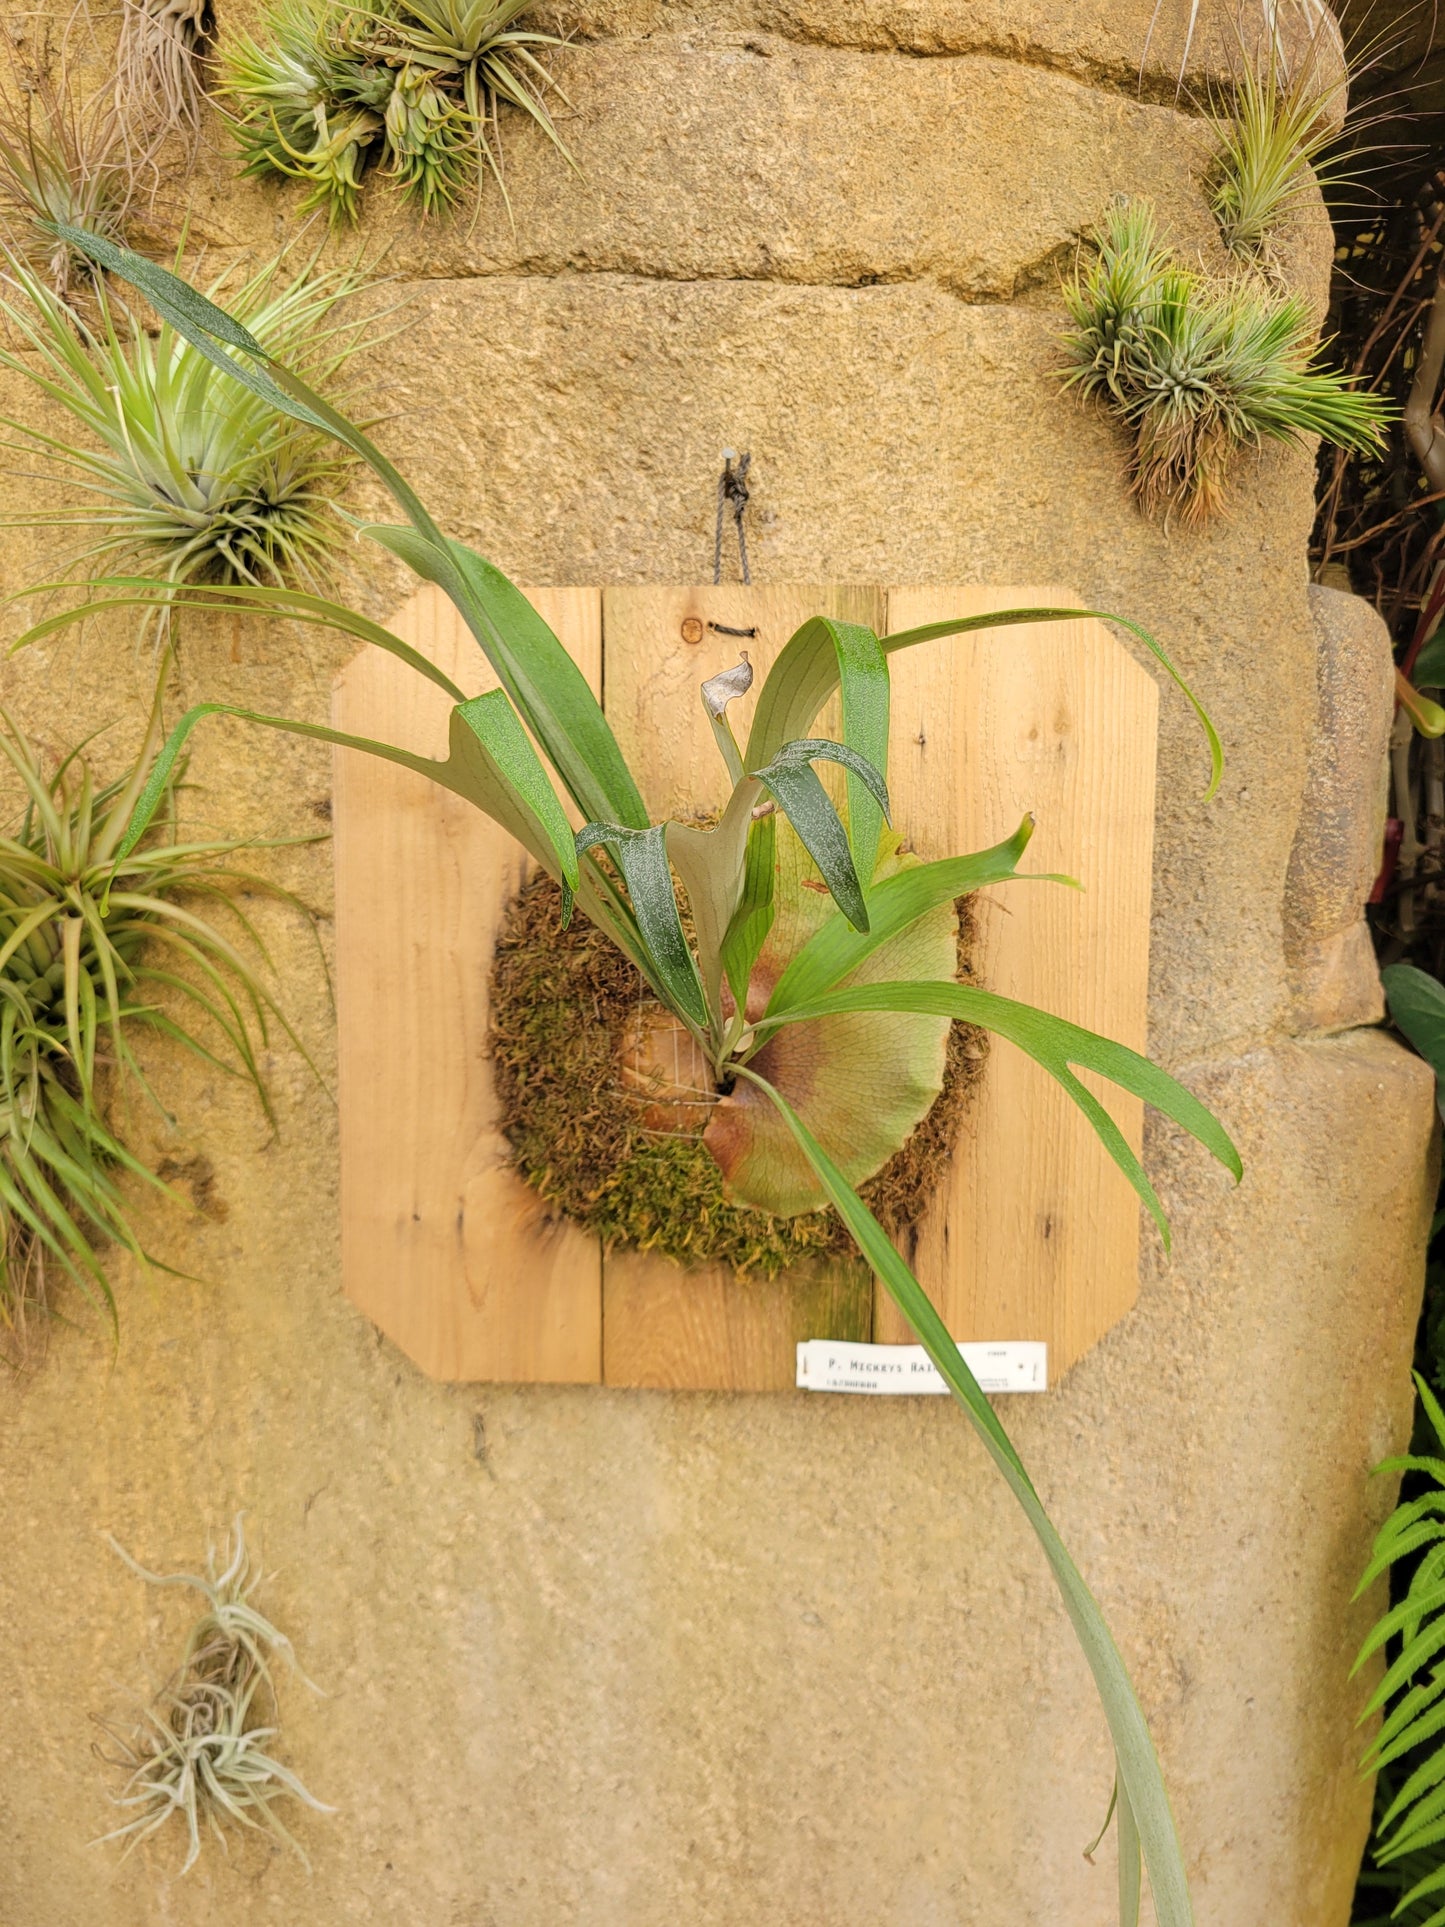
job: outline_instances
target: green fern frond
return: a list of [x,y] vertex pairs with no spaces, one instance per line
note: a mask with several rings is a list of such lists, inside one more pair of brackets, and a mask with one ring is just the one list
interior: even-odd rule
[[[1445,1500],[1440,1461],[1411,1455],[1413,1475],[1432,1481],[1430,1489],[1398,1504],[1377,1535],[1363,1584],[1392,1569],[1396,1580],[1396,1601],[1375,1624],[1356,1658],[1355,1670],[1383,1648],[1389,1664],[1361,1719],[1389,1709],[1364,1755],[1363,1770],[1382,1773],[1372,1833],[1375,1871],[1364,1883],[1369,1890],[1393,1895],[1392,1918],[1419,1927],[1445,1922],[1445,1906],[1437,1904],[1445,1889],[1445,1663],[1445,1525],[1439,1518]],[[1445,1432],[1445,1414],[1424,1379],[1415,1375],[1424,1411],[1438,1438]]]

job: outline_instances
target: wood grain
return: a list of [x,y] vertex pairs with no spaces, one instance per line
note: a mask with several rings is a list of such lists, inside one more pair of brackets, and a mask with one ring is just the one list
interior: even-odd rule
[[[342,750],[335,761],[344,1280],[347,1293],[430,1375],[450,1379],[540,1380],[752,1390],[790,1387],[800,1337],[908,1339],[907,1329],[857,1264],[811,1262],[770,1283],[716,1268],[688,1271],[644,1254],[601,1255],[595,1239],[552,1220],[507,1165],[485,1052],[487,977],[502,910],[528,872],[524,853],[483,816],[409,773]],[[982,847],[1010,833],[1027,809],[1039,824],[1024,867],[1078,875],[1086,893],[1020,881],[981,897],[978,971],[985,984],[1141,1048],[1144,1044],[1157,695],[1152,678],[1099,623],[1082,621],[984,632],[893,655],[891,778],[895,819],[925,857]],[[950,1176],[907,1255],[959,1338],[1047,1340],[1055,1379],[1134,1303],[1140,1223],[1134,1196],[1063,1092],[1010,1045],[995,1043]],[[698,700],[698,683],[747,651],[761,677],[798,623],[819,610],[893,629],[988,608],[1077,601],[1063,590],[801,588],[551,590],[529,592],[592,680],[655,817],[722,805],[728,782]],[[380,652],[366,651],[337,680],[337,725],[436,754],[445,749],[446,697]],[[392,626],[473,692],[495,681],[445,597],[424,589]],[[1137,1147],[1141,1107],[1103,1084],[1092,1084]],[[747,698],[734,709],[740,735],[752,708]]]
[[[1154,680],[1100,623],[1085,621],[987,630],[894,654],[890,776],[896,818],[926,857],[985,847],[1011,833],[1027,810],[1038,824],[1022,868],[1072,874],[1085,890],[1022,881],[981,893],[978,974],[985,987],[1028,1002],[1142,1050],[1145,1043],[1157,708]],[[959,1339],[1048,1341],[1051,1383],[1130,1308],[1136,1298],[1140,1217],[1136,1197],[1065,1093],[1016,1047],[994,1040],[973,1115],[939,1202],[919,1226],[909,1257],[951,1331]],[[905,588],[888,591],[888,631],[994,608],[1077,604],[1079,597],[1059,589]],[[1086,1075],[1137,1151],[1143,1128],[1140,1102]],[[874,1336],[883,1343],[904,1341],[909,1330],[879,1288]]]
[[[548,1220],[535,1194],[507,1166],[507,1146],[497,1129],[487,1044],[487,983],[501,912],[529,873],[523,849],[481,813],[409,771],[340,748],[335,755],[335,839],[343,1280],[348,1296],[426,1372],[438,1379],[595,1382],[601,1377],[601,1263],[598,1242],[572,1226]],[[435,755],[445,754],[449,702],[444,693],[379,649],[368,649],[340,672],[332,706],[337,727]],[[407,603],[392,627],[472,694],[496,686],[496,678],[450,603],[430,587]],[[594,589],[530,591],[531,597],[597,689],[601,673],[600,594]]]
[[[603,591],[606,712],[654,817],[723,806],[729,781],[698,697],[699,683],[747,654],[757,673],[756,689],[792,632],[813,614],[824,613],[882,628],[884,605],[881,589],[839,587],[610,588]],[[853,1265],[797,1267],[773,1280],[740,1280],[722,1266],[687,1271],[647,1253],[612,1252],[603,1260],[604,1376],[607,1384],[766,1390],[794,1384],[796,1341],[808,1337],[869,1338],[871,1321],[866,1275]],[[751,719],[753,696],[735,702],[729,713],[740,741]],[[723,634],[711,625],[758,632],[749,636]]]

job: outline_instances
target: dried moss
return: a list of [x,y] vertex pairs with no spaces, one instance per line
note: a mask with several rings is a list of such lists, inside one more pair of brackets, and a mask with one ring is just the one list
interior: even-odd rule
[[[624,1030],[654,999],[633,966],[582,915],[561,931],[559,891],[549,878],[539,876],[524,887],[507,912],[491,972],[491,1049],[502,1126],[521,1175],[555,1208],[614,1246],[658,1251],[685,1265],[718,1263],[771,1277],[803,1257],[853,1252],[852,1240],[831,1208],[783,1220],[726,1202],[719,1170],[697,1135],[658,1132],[643,1125],[645,1102],[620,1082],[619,1057]],[[942,1089],[933,1107],[900,1151],[861,1190],[890,1235],[904,1235],[918,1222],[949,1161],[985,1052],[985,1033],[957,1023],[951,1029]],[[960,976],[967,976],[971,927],[966,900],[960,906]]]

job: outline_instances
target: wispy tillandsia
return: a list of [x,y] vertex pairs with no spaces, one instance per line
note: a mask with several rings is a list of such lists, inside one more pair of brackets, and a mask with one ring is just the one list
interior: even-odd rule
[[[715,828],[653,819],[604,713],[576,664],[526,598],[486,559],[442,531],[405,479],[367,436],[213,302],[143,257],[67,230],[108,271],[140,288],[166,322],[277,413],[330,434],[369,465],[407,520],[362,531],[451,598],[501,685],[473,697],[407,642],[338,604],[245,584],[212,592],[219,607],[286,609],[382,647],[445,691],[452,703],[447,756],[438,759],[315,724],[211,702],[178,721],[126,834],[139,836],[186,736],[205,717],[230,716],[373,755],[421,774],[499,823],[558,885],[563,922],[575,905],[628,959],[717,1086],[702,1141],[723,1172],[731,1202],[782,1217],[829,1203],[939,1370],[1036,1534],[1099,1690],[1115,1749],[1121,1922],[1135,1927],[1144,1865],[1159,1927],[1189,1927],[1192,1915],[1185,1864],[1147,1724],[1116,1645],[1008,1436],[928,1297],[856,1189],[929,1110],[939,1079],[914,1074],[931,1034],[938,1064],[954,1018],[1006,1036],[1056,1079],[1079,1107],[1168,1240],[1168,1224],[1146,1172],[1118,1124],[1076,1072],[1079,1066],[1152,1103],[1194,1136],[1237,1178],[1242,1165],[1226,1130],[1199,1100],[1137,1052],[1013,1000],[958,981],[953,903],[977,889],[1016,878],[1033,822],[991,849],[927,863],[907,858],[888,819],[889,654],[978,629],[1100,613],[1040,607],[956,618],[882,638],[865,626],[817,615],[792,635],[761,684],[744,742],[727,714],[748,679],[710,692],[708,714],[732,790]],[[1210,745],[1213,795],[1223,762],[1217,732],[1159,644],[1137,625],[1110,615],[1153,655],[1196,709]],[[841,741],[809,734],[835,691],[841,700]],[[847,805],[841,812],[819,780],[817,765],[838,765]],[[115,581],[116,601],[144,599],[143,585]],[[815,1103],[828,1055],[827,1106]],[[679,911],[679,884],[690,909],[690,933]]]
[[[104,285],[96,285],[94,321],[76,316],[28,266],[12,255],[0,291],[0,311],[14,346],[0,346],[0,366],[27,380],[81,431],[73,443],[12,418],[0,418],[11,437],[0,448],[60,472],[85,498],[73,506],[12,515],[4,526],[74,528],[95,537],[71,565],[102,559],[162,577],[179,589],[208,582],[320,587],[346,531],[334,508],[350,463],[325,434],[282,419],[168,326],[150,335]],[[284,287],[280,256],[235,287],[232,298],[257,338],[295,359],[310,381],[330,393],[349,358],[374,340],[373,317],[342,319],[339,306],[366,284],[358,268],[323,271],[307,265]]]
[[130,150],[110,104],[103,93],[80,105],[63,52],[52,68],[27,66],[14,48],[8,49],[8,72],[0,71],[0,241],[70,306],[91,293],[96,273],[86,256],[58,240],[50,223],[60,222],[121,241],[137,188],[137,158]]
[[1316,330],[1305,304],[1244,276],[1218,282],[1182,265],[1160,240],[1152,207],[1138,201],[1112,206],[1100,223],[1091,252],[1062,290],[1073,327],[1064,337],[1064,386],[1104,405],[1129,433],[1131,485],[1145,509],[1197,523],[1222,506],[1230,468],[1241,451],[1260,448],[1266,441],[1301,442],[1317,436],[1346,449],[1371,450],[1380,445],[1390,413],[1379,398],[1315,362]]
[[124,1841],[126,1853],[167,1825],[184,1825],[188,1846],[181,1872],[188,1872],[201,1853],[203,1824],[225,1848],[227,1825],[265,1832],[307,1861],[303,1848],[277,1815],[276,1806],[290,1798],[317,1812],[332,1813],[272,1751],[280,1726],[273,1666],[279,1660],[297,1672],[291,1641],[250,1602],[263,1576],[251,1566],[238,1513],[222,1570],[216,1549],[209,1550],[205,1574],[158,1574],[140,1565],[112,1536],[108,1543],[133,1571],[153,1586],[194,1589],[206,1601],[206,1609],[191,1629],[179,1666],[132,1729],[101,1723],[120,1752],[100,1756],[128,1773],[125,1784],[112,1800],[133,1816],[101,1838]]
[[204,92],[200,64],[209,47],[209,0],[122,0],[121,22],[112,95],[117,121],[128,144],[149,155],[168,135],[178,135],[192,155],[201,139]]
[[[1259,32],[1278,51],[1284,44],[1286,26],[1291,19],[1304,36],[1304,58],[1313,62],[1331,50],[1338,57],[1341,51],[1340,30],[1327,0],[1258,0],[1256,6],[1239,5],[1230,24],[1242,39],[1248,32],[1247,20],[1257,21]],[[1185,32],[1177,71],[1176,98],[1184,89],[1189,63],[1200,20],[1202,0],[1155,0],[1141,54],[1139,73],[1142,83],[1152,42],[1162,17],[1167,13],[1183,20]]]
[[519,23],[534,0],[277,0],[259,36],[241,34],[223,43],[218,57],[222,91],[235,105],[233,123],[244,174],[289,176],[307,184],[305,207],[324,206],[334,220],[355,221],[365,171],[379,164],[427,214],[453,209],[491,173],[504,195],[500,108],[509,104],[531,119],[570,163],[547,97],[567,98],[539,57],[560,40]]
[[1242,59],[1227,101],[1217,101],[1211,114],[1219,144],[1207,177],[1209,201],[1226,248],[1239,259],[1274,269],[1273,243],[1279,229],[1313,195],[1328,156],[1340,147],[1339,124],[1348,80],[1342,63],[1335,79],[1322,81],[1318,62],[1306,62],[1288,74],[1274,48],[1260,60]]
[[110,1243],[147,1265],[122,1180],[128,1176],[169,1196],[168,1189],[128,1147],[124,1113],[136,1096],[168,1115],[134,1053],[138,1031],[164,1036],[223,1072],[245,1076],[269,1117],[270,1106],[257,1055],[272,1022],[296,1041],[245,953],[207,918],[217,909],[234,924],[239,942],[264,962],[266,953],[238,896],[248,890],[296,903],[289,892],[231,864],[241,842],[182,838],[176,817],[181,766],[166,774],[156,830],[122,859],[118,855],[132,812],[152,773],[163,733],[159,689],[144,742],[129,770],[112,783],[97,782],[80,747],[51,767],[10,717],[0,710],[0,753],[24,800],[0,845],[0,1329],[12,1357],[23,1357],[59,1278],[71,1281],[116,1324],[116,1305],[102,1258]]

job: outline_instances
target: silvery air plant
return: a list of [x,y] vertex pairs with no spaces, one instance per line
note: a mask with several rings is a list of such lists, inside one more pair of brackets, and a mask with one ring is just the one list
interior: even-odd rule
[[[351,747],[410,768],[465,799],[516,837],[560,888],[564,922],[576,905],[625,955],[710,1064],[720,1097],[708,1134],[735,1203],[782,1215],[831,1203],[936,1365],[1037,1533],[1101,1695],[1116,1752],[1121,1921],[1137,1920],[1143,1857],[1160,1927],[1185,1927],[1192,1917],[1182,1855],[1151,1738],[1119,1652],[1014,1448],[928,1298],[854,1188],[897,1148],[931,1103],[938,1080],[919,1073],[920,1054],[938,1061],[953,1019],[992,1029],[1030,1054],[1066,1087],[1168,1238],[1159,1200],[1119,1128],[1074,1073],[1082,1067],[1153,1103],[1239,1176],[1236,1149],[1212,1113],[1160,1069],[1129,1049],[1002,996],[954,981],[953,904],[968,892],[1015,876],[1032,824],[987,851],[927,863],[905,857],[890,826],[886,771],[891,653],[968,630],[1080,613],[1056,609],[1014,610],[931,625],[882,639],[863,627],[818,616],[794,633],[761,685],[745,742],[729,726],[728,707],[749,680],[745,671],[711,681],[702,697],[733,786],[715,826],[655,821],[585,678],[521,593],[483,557],[445,535],[396,469],[356,427],[268,352],[244,326],[178,278],[117,245],[67,230],[64,237],[146,296],[169,327],[276,413],[331,436],[370,466],[407,518],[364,533],[451,597],[501,686],[472,697],[402,640],[346,608],[265,584],[198,585],[185,593],[205,605],[296,614],[386,648],[451,697],[450,753],[441,761],[297,720],[206,702],[178,721],[132,818],[126,848],[142,835],[185,738],[202,718],[222,714]],[[831,1075],[822,1111],[813,1100],[822,1059],[846,1047],[844,1072],[866,1051],[869,1076]],[[96,585],[131,603],[172,594],[171,586],[120,576]],[[840,693],[841,741],[812,734],[817,716]],[[817,773],[820,763],[841,766],[847,807],[835,808]],[[1200,710],[1218,783],[1219,739]],[[1171,669],[1152,639],[1124,624]],[[568,802],[587,826],[573,835]],[[679,881],[691,915],[679,913]]]

